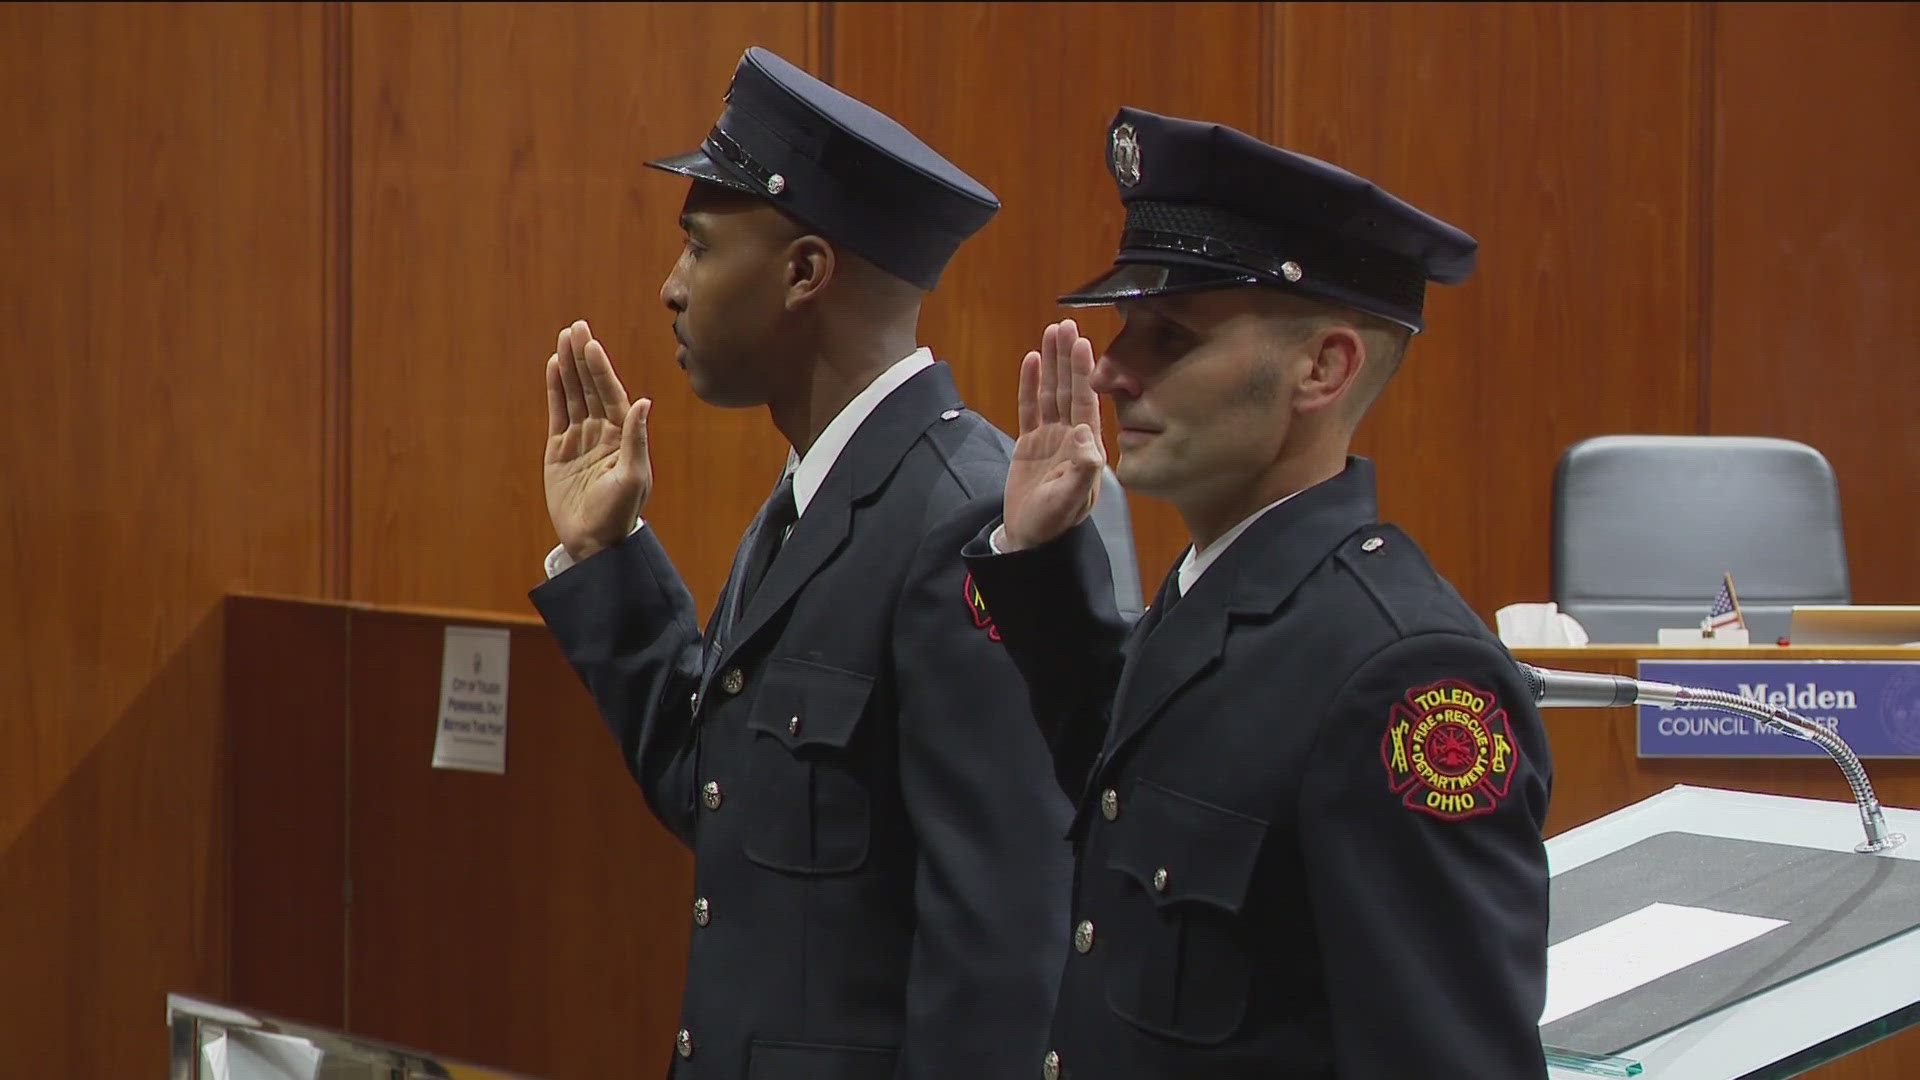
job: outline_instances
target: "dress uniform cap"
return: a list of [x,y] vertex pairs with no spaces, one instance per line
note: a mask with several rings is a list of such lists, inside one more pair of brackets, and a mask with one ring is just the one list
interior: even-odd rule
[[1471,236],[1389,194],[1371,182],[1321,160],[1264,143],[1230,127],[1122,107],[1107,130],[1107,162],[1127,215],[1114,268],[1059,300],[1068,306],[1091,306],[1155,295],[1248,285],[1268,285],[1379,316],[1419,332],[1426,282],[1457,283],[1472,271],[1478,244]]
[[931,291],[950,256],[1000,208],[996,196],[886,115],[818,80],[768,50],[754,46],[742,56],[727,94],[725,109],[698,150],[648,162],[649,166],[758,196],[897,277]]

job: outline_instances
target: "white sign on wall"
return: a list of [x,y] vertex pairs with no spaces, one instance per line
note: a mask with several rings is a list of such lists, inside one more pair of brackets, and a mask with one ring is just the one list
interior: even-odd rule
[[438,726],[432,767],[504,774],[507,722],[507,689],[510,631],[503,628],[446,626]]

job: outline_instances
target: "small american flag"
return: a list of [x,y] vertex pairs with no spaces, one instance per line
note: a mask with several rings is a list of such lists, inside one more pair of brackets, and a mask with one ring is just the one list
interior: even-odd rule
[[1711,633],[1735,627],[1745,627],[1730,574],[1723,575],[1723,583],[1711,610],[1701,623],[1703,630]]

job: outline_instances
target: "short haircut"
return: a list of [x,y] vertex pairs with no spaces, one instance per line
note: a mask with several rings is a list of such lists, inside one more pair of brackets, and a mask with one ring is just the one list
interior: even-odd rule
[[1378,316],[1276,289],[1259,289],[1272,316],[1284,322],[1287,342],[1294,343],[1330,326],[1348,326],[1359,334],[1365,348],[1365,360],[1340,405],[1343,415],[1356,422],[1368,411],[1400,366],[1412,333],[1407,327]]

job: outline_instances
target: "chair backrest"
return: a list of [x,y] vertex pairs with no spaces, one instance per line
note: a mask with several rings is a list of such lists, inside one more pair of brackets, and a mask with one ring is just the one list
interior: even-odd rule
[[1615,435],[1582,440],[1563,453],[1553,481],[1552,593],[1558,606],[1581,622],[1593,642],[1652,642],[1661,627],[1695,627],[1715,600],[1723,572],[1731,574],[1753,642],[1770,642],[1787,633],[1791,607],[1797,603],[1849,603],[1850,592],[1837,486],[1831,466],[1815,449],[1793,441],[1760,437]]
[[1138,560],[1130,523],[1130,515],[1124,490],[1109,467],[1103,473],[1100,491],[1095,503],[1092,517],[1105,545],[1109,559],[1114,586],[1116,604],[1121,614],[1129,619],[1137,619],[1144,611],[1144,600],[1138,568]]

